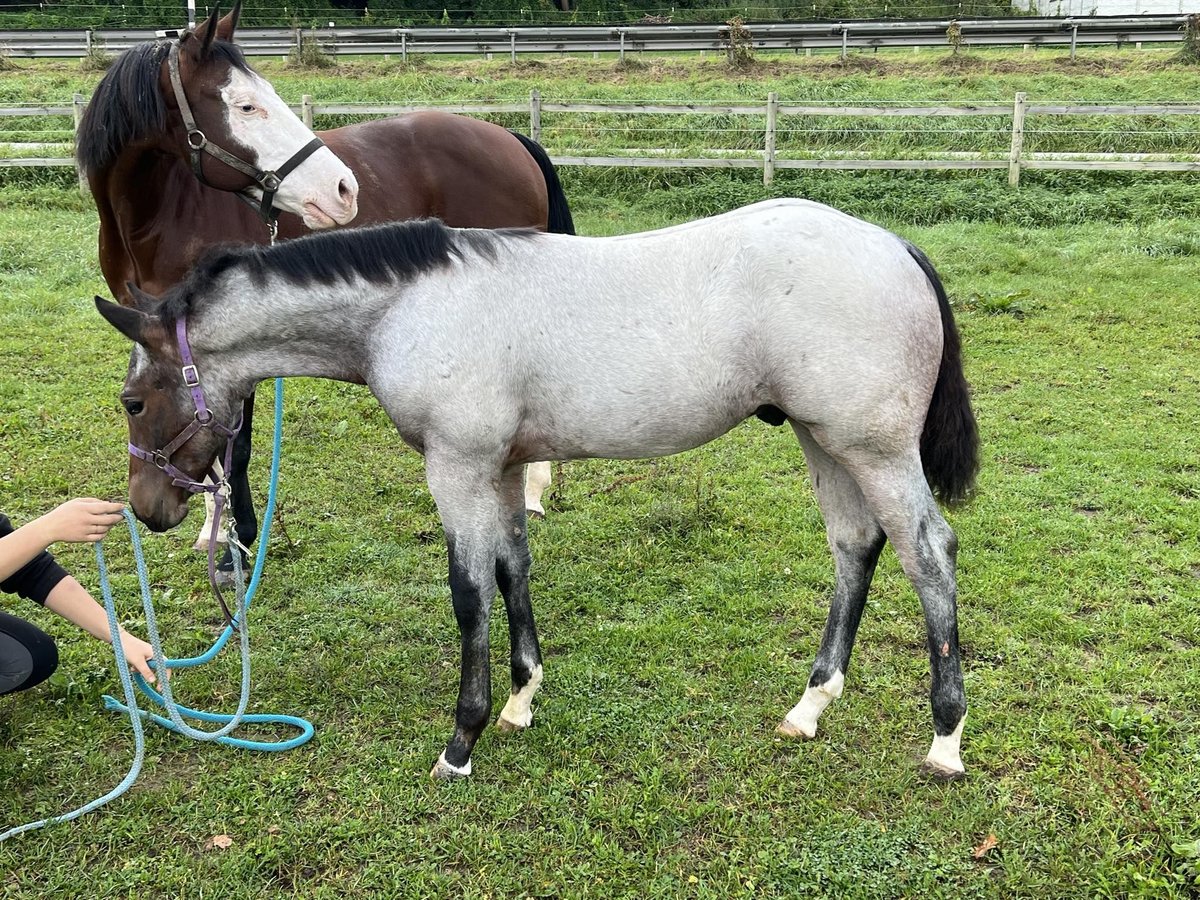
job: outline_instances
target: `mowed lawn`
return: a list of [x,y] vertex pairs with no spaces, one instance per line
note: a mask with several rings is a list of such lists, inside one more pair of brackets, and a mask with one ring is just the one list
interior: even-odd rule
[[[833,585],[832,567],[802,457],[789,431],[752,420],[709,447],[661,461],[572,463],[558,468],[547,519],[533,524],[534,598],[547,667],[532,729],[515,737],[485,733],[469,781],[434,785],[427,774],[452,726],[459,656],[439,524],[415,453],[403,447],[364,388],[297,379],[287,385],[281,506],[264,584],[251,616],[255,710],[303,714],[318,727],[313,743],[285,755],[246,753],[151,733],[144,776],[126,797],[81,821],[0,843],[0,897],[784,896],[919,897],[1188,896],[1200,869],[1200,228],[1192,221],[1034,229],[959,223],[899,230],[929,252],[954,299],[983,438],[983,467],[974,503],[948,516],[960,539],[960,627],[970,708],[963,745],[968,779],[951,785],[927,782],[916,771],[931,736],[926,648],[919,604],[889,550],[880,565],[842,699],[827,711],[815,742],[785,742],[773,729],[803,691]],[[21,522],[74,495],[121,496],[125,477],[124,425],[117,399],[129,348],[93,311],[91,295],[106,292],[95,261],[95,215],[48,192],[0,208],[0,508]],[[16,598],[4,603],[58,636],[63,666],[49,686],[0,702],[0,828],[71,808],[109,790],[126,772],[133,750],[127,722],[103,711],[100,695],[119,690],[107,648]],[[174,656],[206,649],[220,622],[192,544],[198,513],[178,531],[146,540],[161,618]],[[233,658],[176,678],[182,700],[231,710],[237,695]],[[142,631],[126,536],[108,539],[126,625]],[[651,215],[617,224],[585,205],[575,211],[583,234],[669,225]],[[499,604],[493,627],[494,696],[507,695],[507,631]],[[97,578],[89,548],[62,548],[61,558],[93,589]],[[265,488],[269,416],[260,414],[255,482]]]

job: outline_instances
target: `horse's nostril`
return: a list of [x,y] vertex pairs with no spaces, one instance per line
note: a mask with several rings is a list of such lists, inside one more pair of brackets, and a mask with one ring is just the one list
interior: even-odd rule
[[352,197],[352,192],[348,184],[345,179],[339,181],[338,189],[339,197],[344,201],[349,201]]

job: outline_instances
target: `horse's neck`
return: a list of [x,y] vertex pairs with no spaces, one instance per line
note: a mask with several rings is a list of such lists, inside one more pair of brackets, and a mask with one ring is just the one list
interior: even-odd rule
[[241,270],[224,277],[222,285],[207,296],[198,312],[189,317],[189,331],[194,348],[220,355],[234,377],[251,383],[278,376],[309,376],[364,383],[371,339],[390,305],[395,302],[397,289],[359,283],[329,287],[292,285],[279,275],[268,275],[265,285],[258,285]]
[[127,281],[151,293],[161,293],[181,280],[206,247],[219,241],[266,242],[266,228],[251,220],[233,195],[202,187],[183,161],[150,147],[132,147],[123,152],[110,167],[92,174],[89,179],[100,217],[100,268],[116,297],[125,299]]

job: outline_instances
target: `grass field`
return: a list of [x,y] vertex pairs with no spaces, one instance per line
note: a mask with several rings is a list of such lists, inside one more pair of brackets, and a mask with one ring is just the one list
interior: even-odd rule
[[[0,844],[0,897],[540,896],[1187,897],[1200,886],[1200,479],[1200,235],[1189,178],[1041,178],[1013,193],[988,177],[830,176],[782,179],[777,191],[818,196],[894,228],[926,249],[954,299],[985,447],[977,499],[949,516],[960,538],[960,626],[970,710],[963,747],[969,778],[952,786],[924,782],[916,767],[929,742],[928,667],[918,603],[889,550],[879,568],[843,698],[826,713],[817,741],[795,745],[775,737],[774,725],[802,693],[832,587],[831,563],[799,451],[789,433],[752,420],[713,446],[659,462],[578,462],[560,468],[547,519],[533,524],[534,598],[547,664],[532,730],[511,738],[488,731],[475,752],[476,775],[462,784],[431,784],[426,775],[450,730],[457,682],[457,643],[439,527],[416,454],[401,449],[386,419],[363,388],[297,379],[288,384],[281,508],[264,586],[251,619],[256,709],[306,715],[319,729],[312,744],[284,756],[252,755],[151,734],[146,773],[126,798],[81,822]],[[20,522],[75,494],[120,495],[125,487],[124,423],[116,400],[128,348],[91,309],[91,294],[106,292],[95,262],[95,215],[69,188],[9,175],[0,195],[0,508]],[[101,709],[100,694],[117,690],[107,649],[34,608],[6,603],[57,635],[64,663],[50,686],[0,703],[0,827],[48,815],[101,795],[124,775],[133,749],[126,725]],[[598,234],[653,228],[763,196],[751,178],[564,172],[580,232]],[[181,531],[147,540],[157,599],[175,656],[207,648],[220,618],[190,544],[196,516]],[[198,706],[231,708],[237,696],[233,659],[178,678],[177,691]],[[141,631],[125,539],[108,540],[128,626]],[[505,622],[496,616],[493,651],[496,697],[507,694]],[[94,588],[91,550],[65,546],[60,557]],[[486,68],[445,78],[469,93]],[[254,481],[264,486],[266,454],[258,456]]]

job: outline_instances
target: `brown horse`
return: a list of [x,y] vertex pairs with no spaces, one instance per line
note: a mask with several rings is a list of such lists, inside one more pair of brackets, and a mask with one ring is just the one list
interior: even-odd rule
[[[136,305],[129,284],[158,295],[181,280],[205,248],[221,242],[268,243],[271,231],[241,191],[278,217],[278,237],[294,238],[313,228],[368,224],[431,216],[462,227],[528,227],[555,232],[575,233],[560,182],[544,150],[533,141],[490,123],[434,110],[322,131],[319,142],[232,45],[241,3],[222,19],[216,9],[207,21],[174,41],[146,42],[121,55],[99,83],[78,130],[77,157],[95,198],[100,220],[99,249],[101,270],[116,299],[126,305]],[[257,524],[246,475],[250,452],[251,397],[229,477],[238,538],[245,547],[255,539]],[[540,513],[540,494],[549,480],[549,464],[530,472],[530,508]],[[222,565],[228,572],[232,561],[227,553]]]

